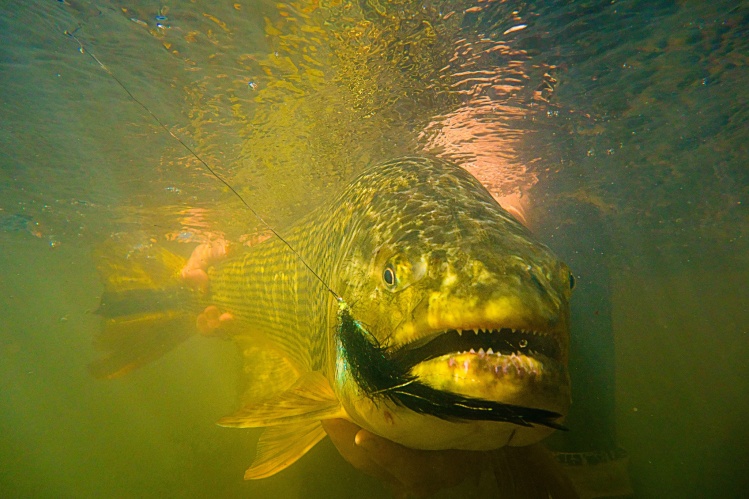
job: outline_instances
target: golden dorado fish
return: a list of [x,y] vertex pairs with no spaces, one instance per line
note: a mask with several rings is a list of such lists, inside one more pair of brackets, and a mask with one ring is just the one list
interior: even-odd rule
[[248,379],[240,411],[219,421],[222,426],[266,428],[259,440],[257,456],[244,478],[263,478],[292,464],[326,435],[320,421],[341,417],[385,438],[414,449],[452,449],[483,450],[533,444],[560,427],[571,400],[567,369],[571,275],[567,267],[498,204],[476,179],[455,164],[432,158],[415,157],[394,160],[367,169],[327,205],[308,216],[281,238],[272,238],[208,269],[210,285],[206,294],[195,293],[180,282],[179,271],[185,260],[160,250],[159,257],[131,255],[128,268],[107,252],[99,267],[108,279],[100,310],[106,326],[99,340],[110,354],[91,366],[99,376],[116,376],[165,352],[192,332],[197,312],[209,305],[232,316],[222,333],[239,345]]

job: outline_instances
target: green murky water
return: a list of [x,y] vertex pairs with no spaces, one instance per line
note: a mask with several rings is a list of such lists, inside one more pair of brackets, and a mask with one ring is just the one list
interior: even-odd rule
[[257,433],[216,427],[213,422],[234,410],[240,367],[231,344],[194,338],[166,357],[122,379],[107,382],[91,379],[85,365],[97,355],[90,342],[99,325],[94,313],[102,289],[91,253],[101,242],[121,233],[143,244],[168,244],[187,254],[196,241],[219,234],[236,241],[256,235],[258,222],[124,91],[115,78],[235,187],[273,226],[283,228],[332,194],[368,163],[406,154],[430,153],[450,158],[470,170],[571,264],[579,281],[572,371],[575,387],[570,435],[553,446],[574,452],[623,448],[629,456],[629,474],[636,497],[740,497],[746,492],[749,432],[743,420],[749,409],[749,287],[749,176],[747,148],[749,5],[745,2],[484,2],[428,1],[288,2],[102,2],[38,0],[3,4],[0,20],[0,247],[0,495],[7,497],[317,497],[382,496],[386,489],[353,470],[326,441],[290,469],[260,482],[244,482],[241,475],[252,459]]

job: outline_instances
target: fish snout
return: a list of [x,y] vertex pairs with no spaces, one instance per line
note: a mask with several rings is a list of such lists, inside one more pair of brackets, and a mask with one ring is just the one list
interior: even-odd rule
[[569,306],[568,302],[569,294],[564,288],[569,271],[551,266],[544,267],[530,264],[518,257],[490,266],[476,260],[467,262],[462,261],[460,266],[450,265],[443,274],[440,282],[428,292],[427,321],[430,329],[437,330],[463,327],[468,328],[496,326],[551,332],[564,329],[568,326]]

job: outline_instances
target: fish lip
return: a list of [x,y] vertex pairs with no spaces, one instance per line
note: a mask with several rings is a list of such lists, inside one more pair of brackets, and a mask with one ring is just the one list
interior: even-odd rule
[[488,328],[454,329],[449,329],[436,332],[423,337],[416,341],[405,344],[390,351],[390,358],[403,364],[413,366],[419,363],[450,354],[476,353],[482,350],[487,353],[490,348],[491,353],[505,355],[523,355],[533,357],[543,361],[550,360],[561,363],[563,359],[563,348],[557,334],[550,332],[519,328],[500,327]]

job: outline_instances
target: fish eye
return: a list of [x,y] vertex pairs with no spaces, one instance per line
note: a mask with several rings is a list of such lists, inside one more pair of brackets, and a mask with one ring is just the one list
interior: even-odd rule
[[395,273],[392,267],[388,266],[384,269],[383,274],[383,279],[386,284],[389,288],[394,286],[396,282]]
[[571,290],[575,288],[576,282],[576,280],[573,274],[570,271],[569,276],[569,286]]

